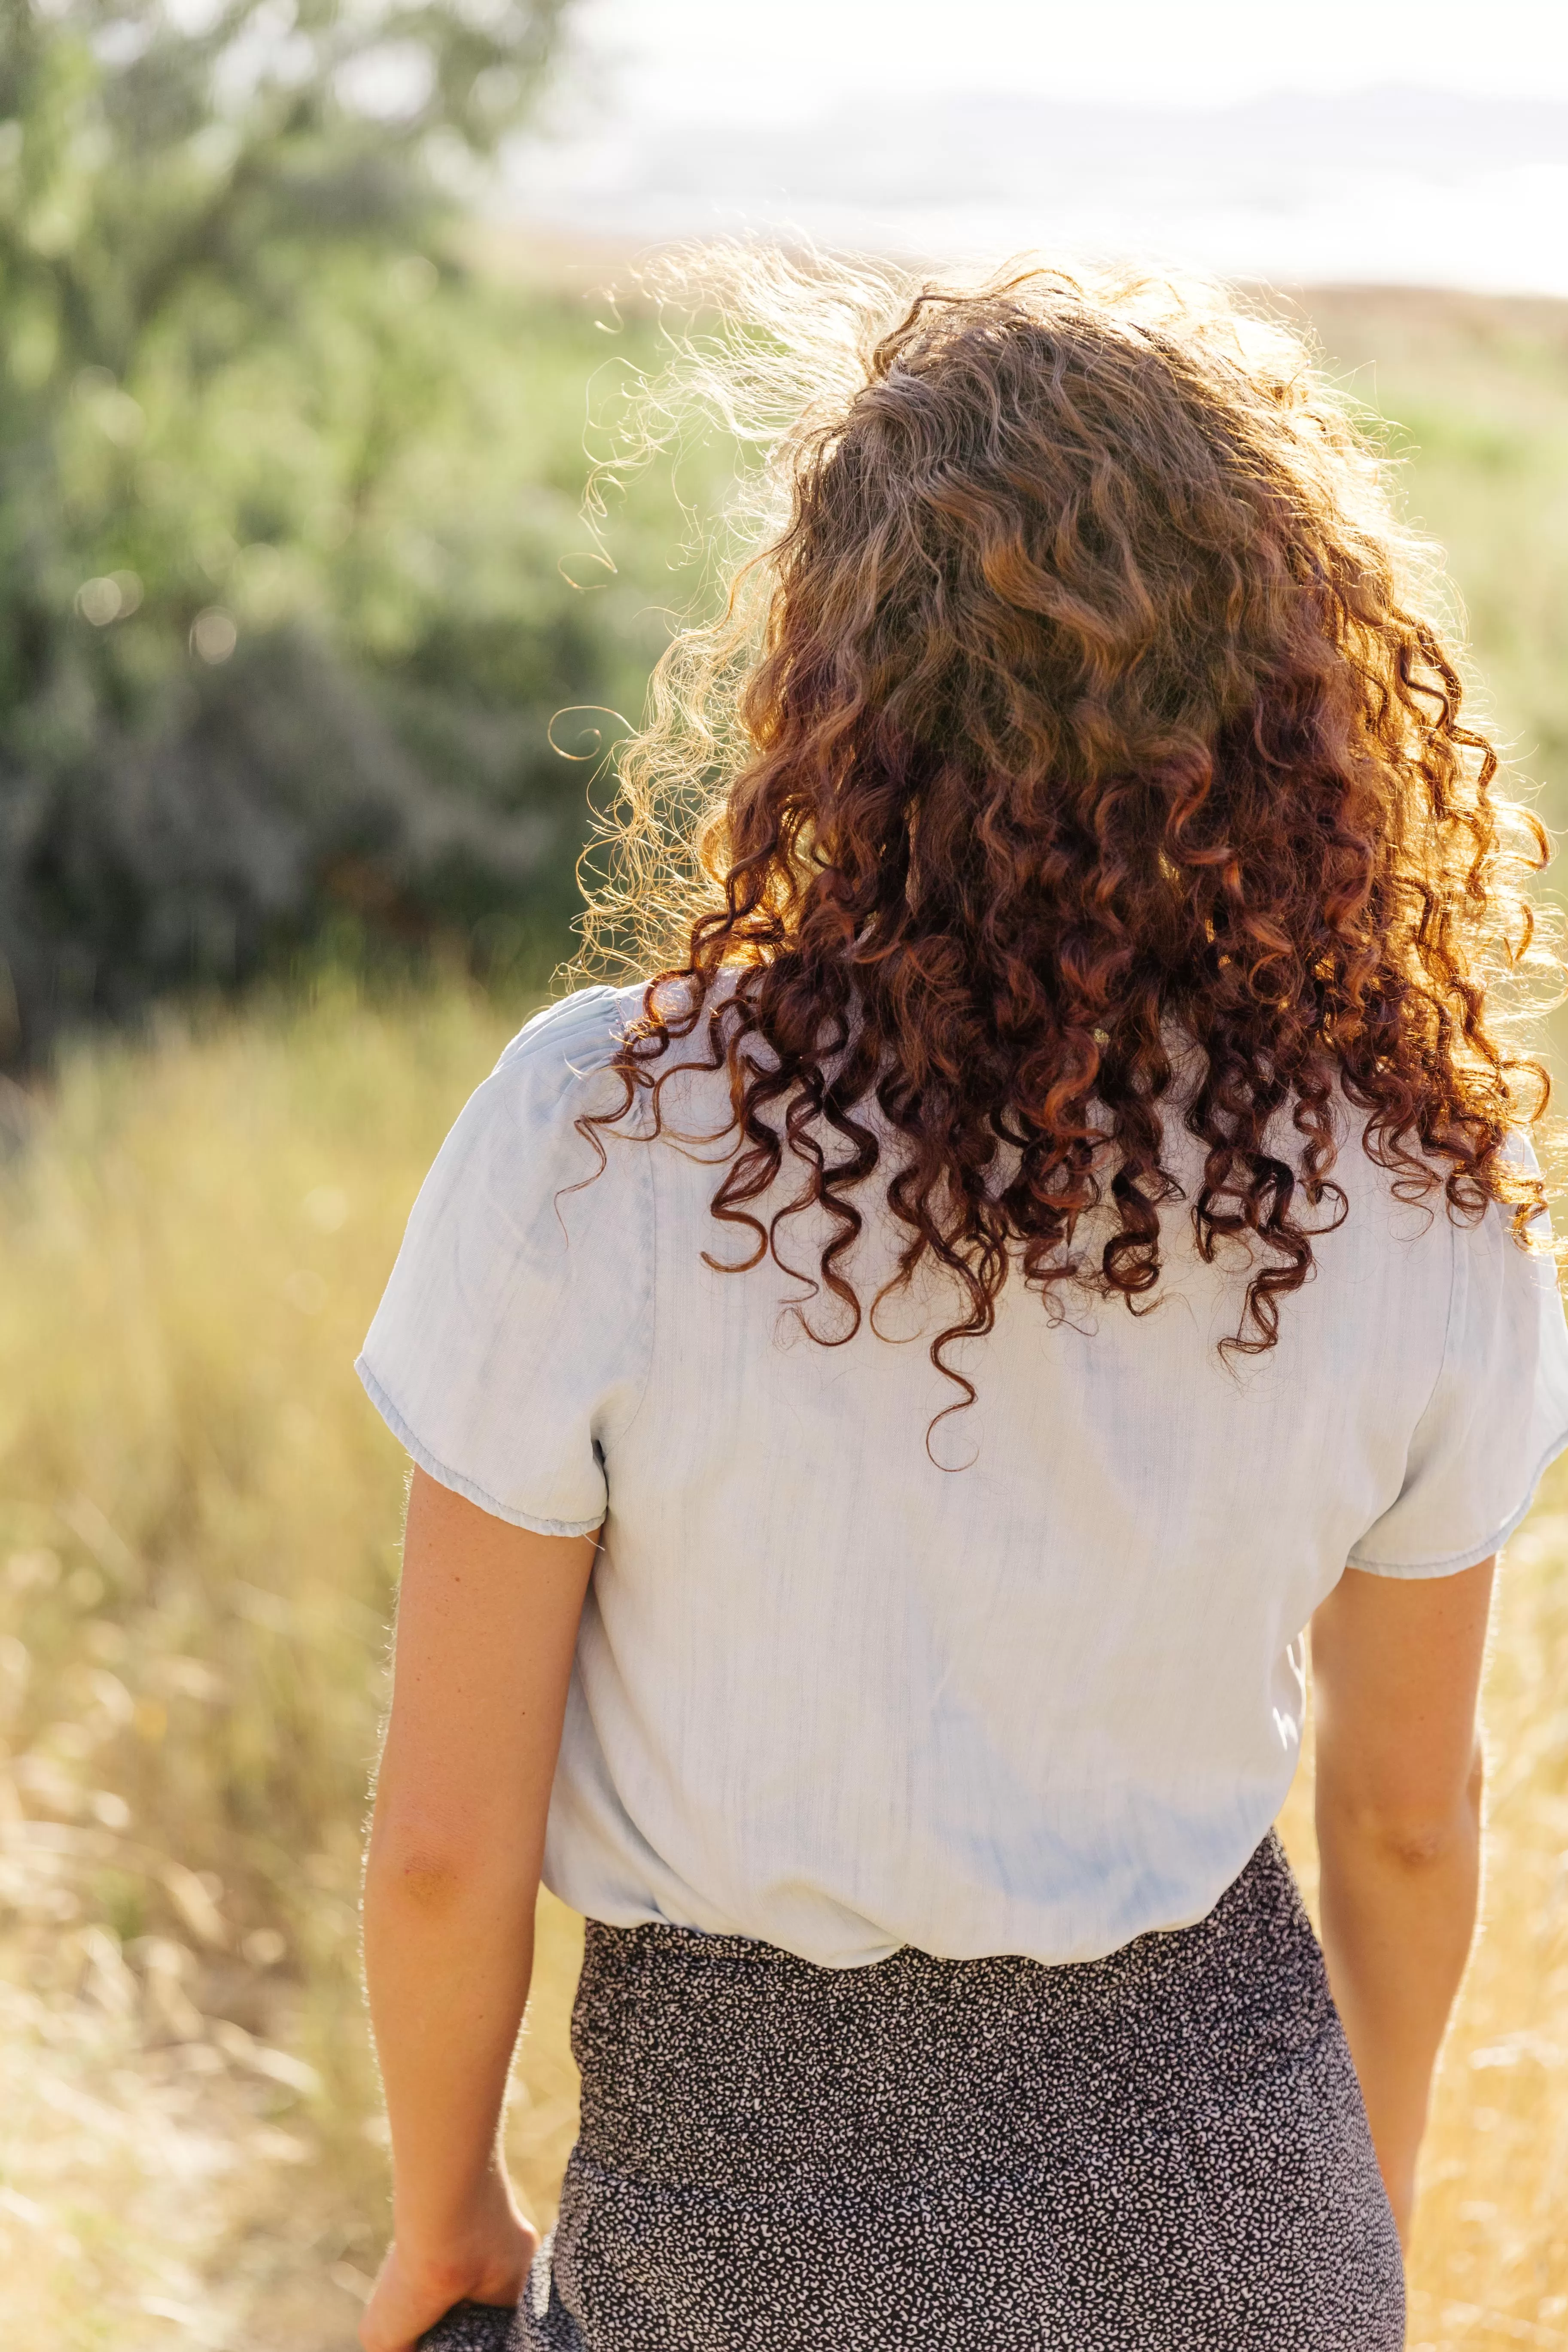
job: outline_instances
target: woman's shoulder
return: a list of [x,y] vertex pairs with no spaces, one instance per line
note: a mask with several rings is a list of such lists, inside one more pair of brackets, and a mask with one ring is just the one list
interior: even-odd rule
[[547,1098],[591,1083],[611,1066],[629,1023],[640,1012],[644,992],[640,984],[620,988],[597,984],[580,989],[542,1006],[506,1045],[491,1075],[510,1081],[508,1091],[529,1090]]
[[606,1166],[602,1139],[614,1132],[627,1104],[627,1087],[613,1065],[626,1024],[639,1010],[641,990],[594,985],[542,1006],[507,1044],[489,1073],[471,1093],[447,1137],[426,1188],[481,1186],[518,1215],[531,1198],[547,1203],[563,1186],[574,1189]]
[[[690,978],[678,973],[657,981],[585,987],[541,1009],[506,1046],[480,1096],[495,1097],[494,1111],[535,1131],[551,1129],[568,1134],[586,1116],[603,1143],[614,1136],[713,1143],[731,1124],[726,1059],[710,1026],[733,994],[733,976],[722,973],[694,1000]],[[631,1033],[639,1035],[637,1080],[629,1081],[618,1062],[619,1050]],[[765,1058],[767,1048],[752,1039],[747,1048],[752,1061]],[[661,1039],[658,1026],[637,1027],[651,1010],[654,1021],[670,1024]],[[657,1115],[651,1104],[655,1081],[658,1097]]]

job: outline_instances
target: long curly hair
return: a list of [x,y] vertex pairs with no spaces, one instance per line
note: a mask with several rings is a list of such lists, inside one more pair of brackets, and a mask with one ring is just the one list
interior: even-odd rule
[[[1185,1213],[1205,1259],[1239,1239],[1248,1274],[1229,1350],[1265,1351],[1346,1200],[1335,1182],[1337,1097],[1405,1199],[1441,1195],[1457,1219],[1508,1202],[1520,1240],[1544,1192],[1504,1140],[1545,1112],[1545,1070],[1503,1044],[1493,984],[1556,958],[1537,938],[1524,884],[1548,854],[1540,824],[1500,796],[1496,751],[1461,716],[1461,684],[1429,561],[1394,520],[1377,448],[1291,335],[1209,289],[1018,266],[973,285],[932,281],[732,253],[719,321],[688,331],[670,377],[643,394],[642,446],[679,440],[693,393],[754,451],[742,558],[716,621],[679,634],[655,677],[649,722],[623,750],[586,922],[592,969],[618,954],[648,984],[616,1059],[626,1101],[585,1126],[662,1130],[664,1089],[679,1070],[727,1071],[729,1122],[711,1213],[742,1245],[709,1262],[740,1273],[773,1255],[793,1215],[823,1212],[813,1337],[841,1343],[863,1318],[851,1255],[871,1204],[887,1210],[898,1243],[893,1290],[930,1260],[957,1288],[931,1359],[971,1402],[952,1345],[990,1330],[1002,1286],[1015,1273],[1055,1307],[1073,1286],[1143,1310],[1158,1297],[1164,1219]],[[1165,1163],[1170,1118],[1202,1146],[1202,1183],[1187,1201]]]

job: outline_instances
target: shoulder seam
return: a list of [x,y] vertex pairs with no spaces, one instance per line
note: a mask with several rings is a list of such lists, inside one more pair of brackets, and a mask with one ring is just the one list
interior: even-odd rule
[[575,1082],[594,1075],[594,1068],[577,1066],[573,1058],[589,1041],[603,1046],[605,1061],[609,1059],[614,1042],[614,991],[597,986],[542,1007],[507,1044],[495,1065],[492,1076],[526,1066],[537,1074],[541,1065],[554,1066],[561,1096]]

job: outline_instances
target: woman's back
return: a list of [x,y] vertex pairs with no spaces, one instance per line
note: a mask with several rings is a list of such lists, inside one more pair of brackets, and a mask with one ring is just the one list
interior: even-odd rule
[[[960,1355],[976,1394],[957,1411],[928,1346],[948,1318],[943,1278],[930,1271],[836,1346],[807,1337],[803,1311],[830,1338],[848,1318],[772,1262],[740,1277],[704,1262],[724,1244],[709,1214],[727,1077],[691,1068],[666,1092],[664,1137],[606,1134],[605,1169],[576,1122],[616,1098],[604,1075],[642,993],[598,989],[561,1003],[525,1028],[464,1114],[429,1179],[361,1366],[383,1410],[428,1471],[490,1512],[548,1534],[603,1528],[552,1811],[546,1879],[575,1908],[618,1927],[653,1920],[758,1937],[827,1967],[865,1966],[906,1943],[946,1958],[1010,1951],[1053,1962],[1085,1959],[1205,1915],[1277,1815],[1296,1765],[1303,1704],[1300,1629],[1350,1562],[1388,1576],[1442,1574],[1496,1551],[1568,1424],[1568,1352],[1551,1263],[1517,1250],[1498,1211],[1471,1226],[1397,1199],[1341,1110],[1345,1212],[1266,1354],[1226,1357],[1251,1259],[1240,1243],[1201,1256],[1188,1218],[1166,1210],[1163,1280],[1137,1317],[1117,1300],[1006,1286],[991,1332]],[[846,1268],[871,1297],[891,1271],[897,1235],[873,1215]],[[1189,1201],[1200,1189],[1204,1149],[1183,1129],[1176,1092],[1163,1157]],[[791,1264],[816,1267],[823,1217],[807,1212],[781,1247]]]

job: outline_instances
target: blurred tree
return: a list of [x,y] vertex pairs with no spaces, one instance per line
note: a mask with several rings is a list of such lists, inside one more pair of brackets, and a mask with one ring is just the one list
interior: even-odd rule
[[[0,1057],[36,1054],[65,1021],[125,1011],[171,982],[233,980],[328,922],[335,906],[414,931],[511,902],[537,873],[552,832],[537,805],[542,708],[595,684],[594,651],[542,542],[528,563],[530,485],[496,472],[510,507],[486,502],[472,446],[500,348],[498,326],[443,239],[500,142],[530,117],[557,47],[566,0],[0,0]],[[545,570],[549,611],[529,611],[526,580]]]

